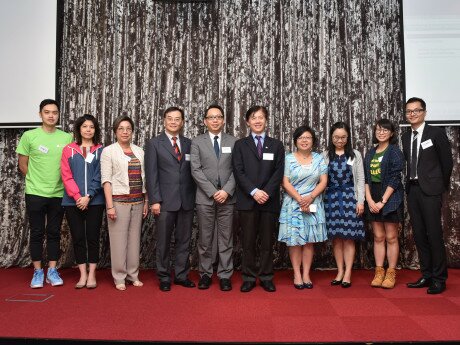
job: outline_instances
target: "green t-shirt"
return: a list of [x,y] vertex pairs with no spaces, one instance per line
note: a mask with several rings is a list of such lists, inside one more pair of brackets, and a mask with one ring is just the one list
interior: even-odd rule
[[27,131],[23,134],[16,150],[17,153],[29,157],[28,164],[28,170],[25,178],[26,182],[25,193],[35,195],[46,197],[62,197],[64,189],[61,178],[60,169],[60,161],[63,148],[68,144],[72,142],[72,135],[57,129],[52,133],[45,132],[41,127],[35,129]]
[[370,163],[370,167],[371,181],[374,182],[380,183],[381,181],[381,162],[385,153],[386,149],[385,150],[379,153],[376,152],[373,157]]

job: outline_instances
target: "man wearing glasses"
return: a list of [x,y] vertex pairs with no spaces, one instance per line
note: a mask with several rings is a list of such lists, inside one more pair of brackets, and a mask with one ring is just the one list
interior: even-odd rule
[[200,279],[198,289],[208,289],[212,283],[213,263],[212,247],[215,230],[217,224],[217,245],[219,257],[217,275],[220,282],[220,290],[229,291],[233,288],[230,279],[233,273],[233,261],[232,257],[233,247],[233,219],[235,200],[235,181],[232,168],[232,153],[236,138],[222,131],[225,124],[223,109],[218,105],[211,105],[206,109],[204,123],[209,131],[193,139],[191,149],[191,163],[192,175],[197,185],[196,199],[199,228],[198,245]]
[[174,274],[175,272],[174,284],[189,288],[196,286],[188,277],[190,267],[189,258],[195,195],[195,184],[191,175],[190,156],[191,140],[180,134],[184,124],[184,111],[176,107],[170,107],[164,111],[164,123],[165,131],[147,143],[145,153],[146,183],[151,211],[156,219],[156,263],[157,275],[160,282],[160,290],[165,292],[171,289],[170,245],[172,236],[174,233],[175,247]]
[[423,288],[428,287],[427,294],[440,294],[446,289],[447,269],[446,251],[443,236],[441,221],[442,193],[448,190],[453,166],[451,146],[444,130],[440,128],[430,126],[425,123],[426,109],[426,104],[423,99],[414,97],[407,100],[405,110],[406,118],[411,126],[411,131],[406,132],[402,137],[403,150],[407,165],[407,180],[406,187],[408,208],[419,258],[422,277],[415,282],[406,284],[410,288]]

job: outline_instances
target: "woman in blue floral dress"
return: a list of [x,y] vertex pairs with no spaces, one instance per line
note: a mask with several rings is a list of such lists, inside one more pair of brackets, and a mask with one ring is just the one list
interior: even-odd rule
[[331,126],[330,132],[328,150],[323,154],[328,165],[328,184],[325,195],[326,224],[329,239],[333,239],[333,251],[338,270],[335,279],[331,280],[331,285],[340,285],[344,288],[351,288],[351,276],[355,253],[355,240],[362,240],[366,237],[363,219],[365,182],[363,161],[360,153],[352,148],[350,137],[350,128],[345,122],[338,122]]
[[[289,154],[285,158],[285,170],[282,184],[285,191],[280,217],[280,224],[278,240],[285,243],[289,248],[289,253],[294,273],[294,287],[298,289],[313,288],[313,284],[310,278],[310,270],[313,259],[314,250],[313,243],[326,241],[327,237],[324,208],[322,194],[327,184],[327,166],[321,154],[312,151],[313,146],[316,142],[315,132],[309,126],[301,126],[294,131],[293,138],[297,151]],[[302,265],[302,273],[300,269]]]

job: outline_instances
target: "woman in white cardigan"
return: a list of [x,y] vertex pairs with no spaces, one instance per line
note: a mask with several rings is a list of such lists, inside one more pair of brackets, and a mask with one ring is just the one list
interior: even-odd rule
[[352,148],[349,127],[344,121],[333,124],[330,130],[328,150],[323,154],[328,166],[328,184],[325,194],[326,225],[329,238],[333,239],[333,251],[338,270],[335,278],[331,281],[331,285],[340,285],[344,288],[351,288],[351,276],[355,253],[355,240],[363,240],[365,236],[365,230],[362,216],[364,212],[364,189],[365,182],[362,155]]
[[110,243],[111,261],[112,274],[116,289],[125,291],[127,281],[138,288],[143,285],[138,276],[139,270],[140,240],[142,219],[146,217],[148,210],[148,201],[146,197],[144,167],[144,151],[139,147],[131,143],[134,129],[134,123],[128,116],[124,115],[119,117],[114,121],[113,130],[116,136],[117,142],[105,148],[101,156],[101,180],[104,190],[106,205]]

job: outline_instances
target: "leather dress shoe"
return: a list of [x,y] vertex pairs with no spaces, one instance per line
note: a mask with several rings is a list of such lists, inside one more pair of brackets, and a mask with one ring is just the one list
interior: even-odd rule
[[340,285],[342,284],[342,280],[337,280],[335,279],[331,281],[331,285],[334,286]]
[[432,279],[428,278],[421,277],[421,278],[416,281],[417,282],[407,283],[407,287],[410,288],[420,288],[429,287],[431,284],[431,280]]
[[275,292],[276,290],[276,288],[274,284],[271,280],[262,280],[260,283],[264,290],[268,292]]
[[427,290],[427,293],[430,294],[439,294],[446,290],[446,284],[443,282],[439,282],[433,281]]
[[341,284],[342,288],[350,288],[352,285],[352,283],[350,282],[342,282]]
[[200,279],[198,285],[198,289],[203,289],[201,290],[208,289],[212,283],[212,280],[208,275],[204,274]]
[[221,280],[220,278],[220,290],[223,291],[231,291],[232,289],[232,284],[230,279],[226,278],[222,278]]
[[171,290],[171,286],[170,282],[166,281],[162,281],[161,283],[160,281],[159,289],[164,292],[170,291]]
[[249,292],[255,287],[256,283],[253,281],[245,281],[241,286],[240,291],[243,292]]
[[184,280],[174,280],[174,284],[177,285],[179,285],[188,288],[194,288],[196,286],[194,282],[188,279]]

